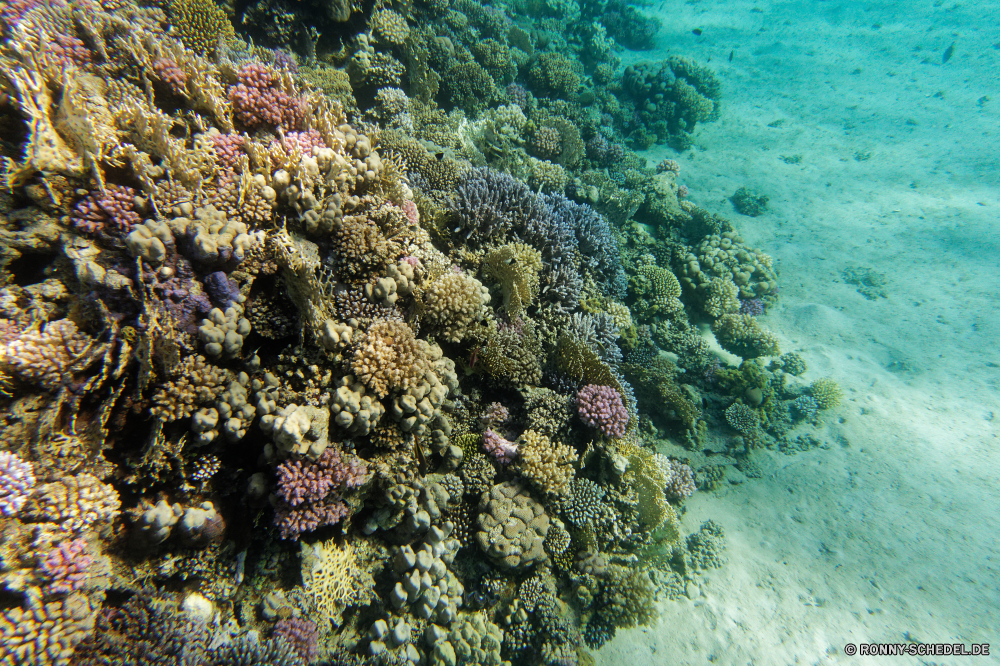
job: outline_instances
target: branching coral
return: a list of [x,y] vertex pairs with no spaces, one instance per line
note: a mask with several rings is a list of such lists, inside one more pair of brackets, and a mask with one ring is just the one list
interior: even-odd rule
[[522,243],[511,243],[495,249],[487,253],[483,260],[483,270],[486,277],[501,285],[504,303],[503,308],[508,317],[514,318],[520,315],[524,309],[533,304],[539,289],[539,273],[542,269],[541,252]]
[[552,495],[567,495],[570,490],[569,485],[575,474],[574,464],[578,459],[577,453],[569,446],[552,442],[549,438],[536,432],[528,430],[519,437],[517,450],[518,468],[523,476],[531,481],[541,490]]
[[394,320],[381,320],[376,322],[358,339],[352,359],[352,368],[356,376],[381,397],[385,397],[392,391],[404,391],[422,381],[429,368],[427,356],[427,343],[416,339],[412,329],[405,322]]
[[429,325],[437,328],[444,339],[453,342],[460,342],[466,335],[471,327],[485,316],[485,307],[490,301],[489,291],[475,278],[459,272],[448,272],[429,283],[423,290],[422,299],[424,311],[424,321]]

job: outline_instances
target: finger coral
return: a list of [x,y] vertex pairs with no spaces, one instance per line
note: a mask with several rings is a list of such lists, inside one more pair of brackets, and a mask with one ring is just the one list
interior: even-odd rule
[[628,413],[622,401],[621,394],[610,386],[599,386],[590,384],[581,388],[576,397],[578,411],[581,417],[587,425],[598,428],[605,436],[619,438],[624,436],[629,419]]

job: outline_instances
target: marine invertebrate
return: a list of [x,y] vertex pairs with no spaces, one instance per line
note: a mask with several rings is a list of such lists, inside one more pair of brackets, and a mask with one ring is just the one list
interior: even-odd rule
[[339,624],[343,612],[347,607],[369,603],[374,594],[374,580],[362,560],[364,553],[358,550],[364,548],[364,542],[359,540],[340,546],[334,538],[312,544],[300,542],[302,576],[305,589],[323,621]]
[[107,231],[112,234],[123,235],[128,233],[143,220],[135,208],[136,191],[132,188],[109,183],[100,191],[92,192],[78,202],[75,206],[70,218],[72,224],[78,229],[87,233],[94,234]]
[[318,627],[315,622],[304,618],[289,617],[280,619],[276,622],[272,636],[274,640],[283,641],[290,647],[304,660],[308,663],[313,662],[316,658],[318,653],[317,644],[319,633]]
[[181,38],[187,46],[202,54],[213,54],[220,43],[235,37],[235,33],[223,9],[211,0],[170,0],[166,4],[169,12],[173,18]]
[[575,473],[574,463],[578,460],[578,455],[570,446],[553,442],[542,434],[529,430],[521,434],[517,441],[517,456],[518,468],[524,478],[528,479],[544,492],[554,495],[564,495],[569,493],[570,489],[569,485]]
[[39,385],[48,390],[55,390],[71,380],[74,374],[83,370],[96,361],[95,354],[102,349],[98,342],[82,331],[68,318],[45,323],[39,330],[26,330],[6,345],[4,361],[16,375],[25,381]]
[[50,522],[62,524],[68,530],[78,532],[96,525],[112,522],[119,513],[120,499],[118,491],[88,473],[74,476],[65,476],[53,482],[39,486],[34,504],[28,512],[30,516]]
[[588,425],[599,429],[605,436],[619,438],[624,436],[629,419],[629,415],[622,401],[621,394],[611,387],[588,384],[580,389],[577,393],[576,398],[578,412],[583,420]]
[[452,209],[458,224],[455,233],[469,243],[475,245],[505,239],[514,227],[523,225],[527,220],[545,215],[544,202],[523,183],[509,175],[486,167],[469,170],[462,176],[455,189],[455,197]]
[[0,451],[0,511],[7,517],[15,516],[24,505],[33,491],[36,481],[32,463],[21,459],[14,453],[7,451]]
[[542,506],[525,493],[523,487],[516,483],[506,482],[494,486],[484,493],[480,501],[475,538],[481,549],[497,564],[507,569],[524,570],[548,558],[542,545],[549,528],[549,518]]
[[229,92],[229,99],[233,106],[234,113],[248,128],[264,125],[291,130],[300,130],[308,107],[308,102],[299,96],[295,90],[290,88],[287,79],[282,79],[282,74],[259,62],[250,62],[242,66],[238,73],[238,82]]
[[354,374],[380,397],[386,397],[391,391],[403,391],[419,383],[429,370],[426,342],[417,340],[411,328],[403,321],[382,319],[373,323],[357,342],[351,362]]
[[815,401],[820,410],[824,410],[829,409],[839,404],[844,392],[832,378],[822,378],[813,382],[809,387],[810,394]]
[[44,554],[40,560],[38,569],[42,576],[47,579],[46,591],[51,594],[62,594],[78,591],[83,588],[87,576],[88,570],[93,563],[93,558],[87,553],[87,543],[83,539],[77,538],[59,544]]
[[425,286],[422,295],[425,322],[430,326],[438,328],[444,339],[453,342],[460,342],[467,334],[472,326],[481,321],[485,314],[485,307],[490,301],[489,290],[475,278],[464,273],[449,272],[433,280]]
[[0,659],[12,663],[50,664],[54,666],[69,666],[75,649],[94,629],[94,615],[89,601],[84,595],[74,594],[65,598],[48,602],[39,602],[35,608],[26,609],[18,607],[0,611]]
[[780,354],[777,338],[759,324],[755,318],[744,314],[727,314],[719,318],[712,327],[721,346],[736,355],[749,359],[765,356],[775,356]]
[[542,269],[541,252],[523,243],[510,243],[497,248],[487,253],[483,260],[483,270],[486,277],[500,283],[503,294],[503,308],[508,317],[514,318],[521,314],[525,308],[531,305],[537,296],[539,287],[539,273]]
[[483,447],[493,458],[502,463],[509,463],[513,461],[517,453],[518,448],[517,444],[505,439],[491,429],[487,429],[483,434],[482,439]]

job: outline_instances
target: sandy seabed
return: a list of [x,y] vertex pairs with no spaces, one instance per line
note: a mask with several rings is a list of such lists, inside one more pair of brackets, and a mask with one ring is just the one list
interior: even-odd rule
[[[634,60],[657,60],[674,53],[709,62],[724,84],[721,120],[698,128],[694,148],[679,156],[657,149],[646,154],[652,163],[676,156],[694,202],[731,219],[747,241],[773,255],[781,272],[781,301],[764,320],[781,337],[784,351],[798,351],[808,362],[807,380],[830,375],[845,389],[845,399],[814,432],[827,446],[789,456],[773,450],[756,453],[764,477],[691,498],[683,521],[689,532],[710,517],[726,529],[728,564],[705,575],[691,599],[664,603],[660,620],[652,627],[621,632],[597,654],[602,665],[1000,664],[1000,437],[1000,207],[1000,90],[996,87],[1000,61],[1000,3],[962,4],[946,0],[911,3],[793,2],[669,2],[653,8],[664,20],[660,51],[628,55]],[[908,642],[991,643],[992,657],[850,657],[846,644]],[[756,219],[738,215],[728,198],[742,185],[769,195],[769,211]],[[870,269],[886,277],[885,296],[868,301],[842,275],[847,268]]]

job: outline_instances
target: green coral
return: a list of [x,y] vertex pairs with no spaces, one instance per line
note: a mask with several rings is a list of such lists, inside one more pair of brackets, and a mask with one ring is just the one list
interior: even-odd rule
[[648,321],[658,315],[668,316],[683,310],[683,306],[679,298],[681,294],[681,286],[674,274],[669,271],[654,264],[647,263],[638,267],[636,273],[629,281],[629,290],[635,301],[631,304],[632,313],[638,321]]
[[508,317],[515,318],[534,302],[539,290],[539,273],[542,269],[541,252],[523,243],[510,243],[487,252],[483,260],[482,266],[484,277],[500,284],[503,295],[503,307]]
[[720,345],[729,352],[746,359],[757,358],[763,356],[772,356],[780,354],[777,338],[759,324],[755,318],[749,315],[735,314],[727,314],[717,320],[713,326],[713,330]]
[[829,409],[838,405],[843,397],[843,392],[839,385],[831,378],[823,378],[813,382],[809,388],[810,394],[821,410]]
[[647,570],[643,569],[628,568],[618,565],[612,564],[607,567],[601,591],[600,603],[603,607],[602,614],[611,619],[616,627],[623,628],[650,625],[658,616],[655,600],[655,589]]
[[532,86],[538,93],[564,97],[576,92],[580,87],[581,80],[577,69],[580,65],[557,52],[546,52],[539,56],[529,70],[528,77]]

